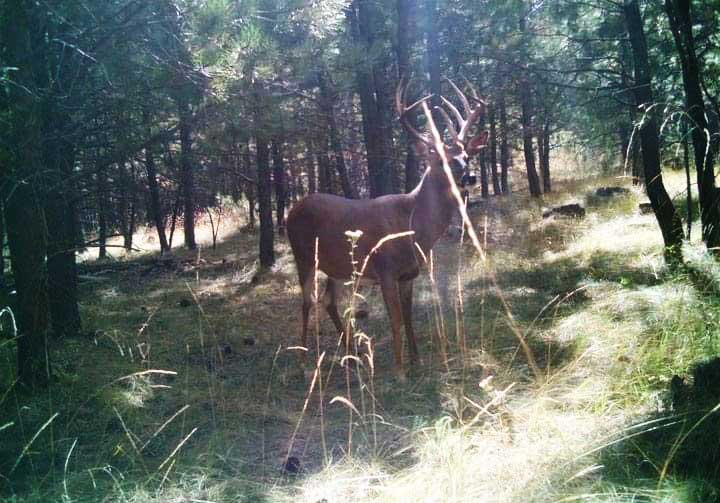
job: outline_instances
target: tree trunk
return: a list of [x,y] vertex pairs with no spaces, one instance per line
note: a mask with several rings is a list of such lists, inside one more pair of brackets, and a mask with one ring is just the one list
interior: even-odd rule
[[689,157],[688,130],[688,125],[687,120],[683,118],[681,127],[682,135],[683,159],[683,165],[686,177],[686,184],[687,224],[687,238],[690,242],[691,238],[692,222],[694,218],[692,199],[692,189]]
[[713,137],[718,135],[717,126],[713,127],[708,123],[701,83],[701,64],[697,56],[694,37],[692,30],[691,0],[665,0],[665,8],[681,64],[687,114],[694,125],[691,131],[697,177],[702,235],[708,249],[713,251],[716,257],[720,257],[720,197],[715,183],[714,162],[716,144],[712,141],[708,142],[707,135]]
[[127,251],[132,251],[134,233],[136,229],[137,205],[137,195],[138,189],[136,181],[136,174],[134,161],[130,165],[130,182],[131,190],[130,195],[128,225],[129,227],[125,242],[125,247]]
[[309,137],[306,141],[307,150],[306,155],[307,168],[308,188],[308,193],[312,194],[317,192],[317,179],[315,161],[314,143]]
[[[372,58],[365,58],[356,68],[357,91],[360,98],[363,130],[366,144],[370,197],[375,197],[392,192],[394,166],[389,143],[392,131],[389,122],[390,105],[387,94],[387,84],[382,64]],[[377,42],[375,30],[381,23],[378,8],[372,0],[354,0],[348,13],[354,39],[367,56],[378,53],[374,49]]]
[[178,105],[181,152],[180,156],[181,182],[183,198],[183,208],[184,238],[185,246],[190,250],[195,250],[197,246],[195,238],[195,228],[194,178],[192,156],[192,112],[190,108],[190,104],[184,99],[178,99]]
[[[682,223],[664,186],[661,171],[658,128],[654,112],[649,112],[639,133],[647,192],[663,236],[666,260],[671,267],[682,262],[682,247],[683,234]],[[637,0],[625,0],[623,8],[630,42],[632,46],[635,76],[634,94],[638,107],[648,107],[654,104],[651,82],[651,76],[644,30]]]
[[96,176],[97,177],[98,219],[99,232],[98,239],[99,248],[98,259],[107,259],[107,247],[106,249],[108,230],[108,220],[109,190],[107,172],[107,166],[101,164],[98,168]]
[[326,123],[330,141],[331,148],[334,154],[336,171],[339,178],[344,196],[348,198],[358,198],[349,178],[335,115],[335,90],[331,88],[324,75],[320,72],[319,76],[320,92],[321,93],[320,106]]
[[488,170],[487,155],[484,149],[479,155],[479,160],[481,183],[481,198],[489,198],[489,181]]
[[48,297],[45,261],[46,257],[46,232],[43,209],[36,185],[19,183],[11,194],[5,194],[5,211],[11,260],[11,268],[17,293],[17,304],[14,313],[18,330],[17,351],[18,377],[21,383],[32,388],[44,386],[48,383],[50,374],[47,343],[48,311]]
[[533,198],[541,195],[541,190],[539,177],[536,169],[533,143],[531,91],[528,87],[527,81],[523,81],[520,85],[521,117],[523,140],[523,148],[530,194]]
[[[410,50],[412,43],[415,27],[411,17],[411,0],[396,0],[396,7],[398,16],[397,31],[397,45],[396,45],[398,68],[398,76],[400,82],[406,82],[411,78],[410,57]],[[420,168],[419,161],[415,153],[412,136],[405,131],[403,131],[404,142],[406,146],[405,173],[405,193],[412,191],[419,182],[420,178]],[[417,130],[417,126],[414,112],[409,119]]]
[[303,168],[301,163],[297,161],[299,157],[295,151],[292,156],[293,161],[290,165],[291,183],[290,187],[292,195],[292,201],[296,202],[304,197],[306,193],[303,181],[302,172]]
[[521,106],[521,118],[523,141],[523,148],[530,194],[534,197],[541,196],[541,190],[539,177],[536,168],[533,144],[533,132],[532,117],[533,113],[532,94],[528,72],[527,63],[527,46],[526,21],[525,14],[521,14],[519,22],[519,29],[523,37],[522,46],[522,61],[524,66],[520,71],[519,94]]
[[132,251],[132,241],[134,230],[134,205],[135,193],[134,180],[131,172],[133,164],[123,163],[118,164],[120,191],[120,206],[119,210],[120,216],[120,225],[123,238],[123,246],[126,251]]
[[505,98],[504,94],[501,94],[499,101],[499,114],[500,136],[500,154],[501,176],[500,181],[501,187],[501,191],[504,195],[509,193],[508,177],[509,163],[508,127],[507,126],[507,114]]
[[128,212],[130,204],[129,203],[129,185],[125,163],[118,163],[117,168],[117,189],[119,193],[119,201],[117,210],[117,214],[119,221],[120,232],[123,237],[123,247],[127,249],[126,245],[129,226]]
[[271,194],[271,181],[269,160],[270,154],[268,140],[263,136],[261,132],[258,132],[256,138],[257,166],[257,190],[259,207],[260,225],[259,254],[261,267],[268,268],[272,266],[275,260],[274,253],[274,239]]
[[[487,148],[481,150],[478,157],[478,161],[480,169],[481,187],[481,197],[485,199],[489,198],[489,187],[490,177],[489,175],[490,169],[488,165],[488,157]],[[477,128],[482,131],[485,127],[486,115],[486,110],[485,108],[478,118],[477,123]]]
[[316,145],[316,149],[318,170],[318,188],[320,192],[335,194],[335,185],[328,153],[327,138],[324,131],[320,133],[320,138]]
[[171,218],[170,230],[169,235],[169,249],[172,249],[173,238],[176,227],[177,219],[180,211],[180,207],[182,203],[182,192],[179,187],[176,191]]
[[165,216],[162,207],[158,182],[157,179],[157,173],[154,155],[152,147],[148,146],[145,150],[145,163],[148,187],[150,198],[150,214],[157,231],[161,249],[161,254],[169,251],[170,249],[165,230]]
[[7,284],[5,274],[5,239],[6,231],[5,224],[4,209],[1,194],[0,195],[0,302],[5,303],[7,291]]
[[[43,202],[48,192],[47,175],[54,172],[55,164],[45,165],[49,146],[54,149],[55,133],[46,139],[46,132],[57,131],[53,117],[53,94],[49,82],[48,45],[65,38],[53,33],[46,14],[51,10],[31,4],[30,2],[3,2],[0,23],[3,68],[12,68],[12,85],[4,86],[0,107],[3,117],[3,148],[0,167],[0,198],[3,202],[6,230],[11,262],[11,269],[17,294],[14,312],[17,328],[17,351],[18,379],[20,383],[32,388],[48,385],[50,374],[47,339],[48,305],[46,268],[48,231]],[[52,66],[53,77],[63,73],[58,66]]]
[[344,196],[353,199],[358,197],[350,181],[345,160],[344,154],[340,140],[335,119],[333,117],[329,125],[330,141],[334,156],[336,170]]
[[[76,256],[78,229],[76,202],[77,197],[71,178],[73,174],[75,157],[74,148],[56,137],[45,142],[44,157],[48,172],[50,187],[45,198],[45,213],[47,228],[47,279],[49,298],[49,307],[54,337],[74,336],[79,334],[81,329],[81,320],[78,304],[78,290]],[[59,130],[56,135],[62,134]]]
[[244,192],[248,205],[248,225],[250,229],[255,229],[256,225],[256,215],[255,213],[256,197],[257,173],[253,166],[250,145],[246,144],[244,150],[243,158],[244,170],[244,175],[251,180],[255,181],[252,183],[246,179],[243,183],[245,188],[243,192]]
[[437,0],[426,0],[425,12],[427,17],[426,22],[426,36],[427,50],[428,72],[430,79],[430,92],[432,95],[431,102],[435,124],[439,126],[442,122],[442,117],[436,109],[442,104],[440,96],[442,95],[441,82],[441,55],[439,29],[438,22],[439,14],[437,6]]
[[282,142],[278,140],[273,140],[272,145],[273,171],[273,177],[276,201],[276,217],[278,234],[283,235],[285,227],[285,210],[286,200],[285,177],[285,168],[282,149]]
[[493,190],[493,195],[499,195],[501,192],[500,179],[497,167],[497,142],[496,119],[495,105],[488,105],[488,119],[490,124],[489,145],[488,144],[489,152],[489,159],[492,182]]
[[538,133],[538,156],[543,186],[543,192],[547,193],[551,192],[551,182],[549,158],[550,144],[550,129],[547,115],[544,116],[542,129]]
[[620,142],[621,158],[623,166],[623,171],[624,177],[628,175],[627,168],[630,164],[631,155],[630,148],[630,126],[622,118],[617,131]]

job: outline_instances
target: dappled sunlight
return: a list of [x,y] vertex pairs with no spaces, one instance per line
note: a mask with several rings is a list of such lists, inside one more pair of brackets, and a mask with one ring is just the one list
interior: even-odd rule
[[[213,242],[213,232],[216,232],[216,239],[218,243],[224,242],[234,238],[247,223],[247,216],[245,211],[236,207],[224,208],[218,225],[217,217],[214,213],[212,225],[206,212],[197,215],[195,225],[195,239],[201,249],[211,249]],[[161,251],[156,228],[150,225],[139,225],[133,235],[133,249],[129,251],[123,248],[123,236],[112,236],[107,239],[107,252],[109,259],[124,260],[153,255]],[[173,235],[172,248],[181,252],[184,245],[184,235],[181,219],[176,224]],[[95,260],[99,251],[96,245],[78,253],[78,262],[83,262]],[[167,231],[169,240],[169,224]]]
[[637,215],[616,217],[606,221],[598,221],[589,226],[589,231],[585,233],[579,238],[569,243],[568,249],[559,253],[564,256],[571,255],[577,255],[584,257],[601,252],[626,255],[658,254],[662,244],[662,240],[657,229],[653,216]]
[[[155,503],[181,497],[211,502],[255,493],[258,502],[330,502],[463,501],[504,502],[553,500],[598,485],[603,473],[595,451],[626,425],[658,406],[657,393],[646,396],[617,386],[619,375],[636,390],[653,386],[642,363],[659,326],[681,324],[699,331],[698,293],[683,280],[668,281],[654,218],[635,212],[635,192],[614,200],[593,202],[584,220],[561,217],[542,219],[543,207],[556,202],[585,201],[599,181],[566,182],[576,193],[557,192],[538,205],[521,195],[494,199],[471,214],[488,255],[484,261],[454,236],[444,236],[435,248],[434,286],[426,268],[415,283],[415,318],[422,362],[410,370],[410,384],[399,385],[392,376],[392,348],[388,319],[379,287],[363,285],[353,303],[349,284],[342,288],[339,309],[345,315],[359,314],[354,327],[373,341],[373,365],[364,356],[349,368],[349,392],[336,333],[321,304],[311,310],[308,363],[302,364],[300,349],[300,295],[293,258],[285,239],[277,240],[275,266],[263,271],[255,259],[256,233],[226,231],[216,250],[204,248],[193,254],[178,252],[163,258],[136,252],[116,263],[87,260],[82,266],[83,315],[94,331],[93,346],[78,357],[78,368],[85,369],[88,361],[102,357],[108,368],[83,370],[101,387],[110,434],[130,463],[163,463],[177,449],[189,459],[213,459],[218,477],[181,471],[158,492],[130,491],[122,501]],[[310,394],[309,368],[322,351],[327,353],[321,366],[323,403],[320,409],[317,386]],[[679,366],[695,357],[693,351],[683,352],[679,341],[659,334]],[[115,384],[114,377],[133,373],[139,366],[177,372],[177,376],[140,375]],[[349,406],[357,408],[353,415],[354,448],[347,453]],[[286,457],[297,458],[298,474],[285,473]],[[127,439],[150,445],[139,457]],[[692,260],[701,264],[705,256],[698,250]],[[349,396],[348,405],[331,399]],[[321,302],[324,276],[318,276]],[[77,451],[88,457],[87,444]],[[86,393],[97,392],[85,382]],[[70,486],[86,487],[85,480]]]
[[[298,501],[310,503],[321,501],[391,502],[402,501],[433,502],[458,502],[465,501],[510,502],[527,499],[549,481],[558,465],[582,453],[593,441],[589,433],[599,427],[600,419],[590,414],[573,414],[557,409],[555,400],[544,400],[541,395],[531,402],[507,407],[504,420],[478,428],[456,428],[448,418],[443,418],[434,425],[416,432],[412,441],[412,466],[399,472],[388,466],[383,468],[381,464],[367,464],[351,460],[329,467],[320,474],[309,477],[298,487]],[[612,426],[605,421],[604,428]]]

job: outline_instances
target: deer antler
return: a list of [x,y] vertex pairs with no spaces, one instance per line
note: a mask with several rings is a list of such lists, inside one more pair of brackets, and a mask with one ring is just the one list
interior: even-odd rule
[[[454,124],[452,120],[447,113],[442,107],[437,106],[435,108],[440,114],[446,123],[449,132],[451,136],[454,141],[460,141],[457,130],[455,128]],[[441,97],[443,100],[445,99]]]
[[457,94],[461,102],[467,118],[465,119],[459,111],[449,100],[442,98],[444,103],[448,106],[455,116],[460,126],[460,131],[457,135],[457,140],[463,141],[470,128],[483,111],[486,105],[484,101],[480,99],[475,89],[471,86],[469,82],[467,83],[472,92],[472,100],[478,104],[475,107],[471,106],[470,102],[467,98],[451,79],[446,78],[446,80]]
[[408,119],[408,113],[410,112],[416,107],[430,99],[432,95],[425,96],[408,107],[405,106],[405,96],[407,89],[409,86],[409,80],[406,84],[403,76],[399,83],[395,93],[395,105],[401,124],[417,139],[428,145],[433,145],[429,138],[418,131],[412,125]]

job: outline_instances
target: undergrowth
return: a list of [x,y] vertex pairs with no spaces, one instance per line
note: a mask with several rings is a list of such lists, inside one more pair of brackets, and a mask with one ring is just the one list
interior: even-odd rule
[[[432,277],[425,271],[416,284],[416,319],[423,361],[403,384],[394,380],[384,307],[376,289],[349,287],[345,317],[363,351],[349,359],[325,315],[313,317],[313,339],[304,368],[297,349],[300,303],[291,256],[281,242],[277,267],[257,276],[253,234],[225,232],[217,248],[190,255],[127,257],[114,264],[88,261],[81,266],[82,314],[89,337],[52,342],[53,382],[43,394],[32,395],[15,384],[13,339],[0,340],[0,497],[7,501],[217,502],[578,501],[718,501],[717,472],[707,468],[715,459],[718,421],[712,387],[698,385],[712,379],[720,329],[720,302],[689,275],[672,275],[662,266],[660,243],[653,217],[636,211],[642,196],[624,180],[609,179],[562,183],[539,204],[520,195],[490,201],[472,216],[480,239],[490,254],[481,261],[470,246],[446,241],[435,248]],[[543,206],[580,202],[588,209],[586,219],[542,218]],[[708,276],[718,278],[715,265],[690,244],[686,256]],[[625,186],[629,192],[612,198],[597,197],[596,187]]]

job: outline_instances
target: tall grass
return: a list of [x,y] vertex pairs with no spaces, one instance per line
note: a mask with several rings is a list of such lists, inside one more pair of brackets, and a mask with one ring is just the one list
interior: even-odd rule
[[[164,275],[140,260],[138,268],[83,287],[83,315],[97,335],[90,341],[69,340],[54,349],[57,376],[48,393],[36,398],[17,388],[11,376],[13,342],[0,342],[5,369],[0,394],[0,495],[10,501],[121,502],[216,501],[398,502],[403,501],[712,501],[716,488],[708,473],[686,467],[694,452],[711,441],[716,418],[712,403],[699,412],[677,409],[668,387],[676,374],[691,391],[695,365],[719,352],[720,304],[685,277],[669,277],[660,265],[653,219],[635,214],[635,193],[614,201],[593,202],[586,223],[562,220],[540,223],[540,209],[521,198],[492,201],[486,215],[471,215],[481,249],[492,251],[482,260],[473,244],[441,243],[428,261],[432,266],[417,280],[416,311],[426,363],[416,368],[404,385],[392,378],[387,322],[378,292],[360,287],[363,265],[358,262],[356,280],[346,285],[345,322],[353,347],[346,347],[322,315],[316,276],[313,315],[313,348],[302,348],[312,362],[305,380],[295,342],[298,309],[294,273],[286,248],[281,249],[278,267],[254,287],[242,272],[252,265],[223,262],[227,254],[245,258],[253,253],[245,239],[220,241],[218,249],[173,259],[179,267]],[[354,316],[359,302],[367,302],[376,319],[363,323]],[[604,181],[573,184],[574,195],[590,192]],[[447,276],[438,261],[458,263]],[[570,196],[560,188],[553,202]]]

